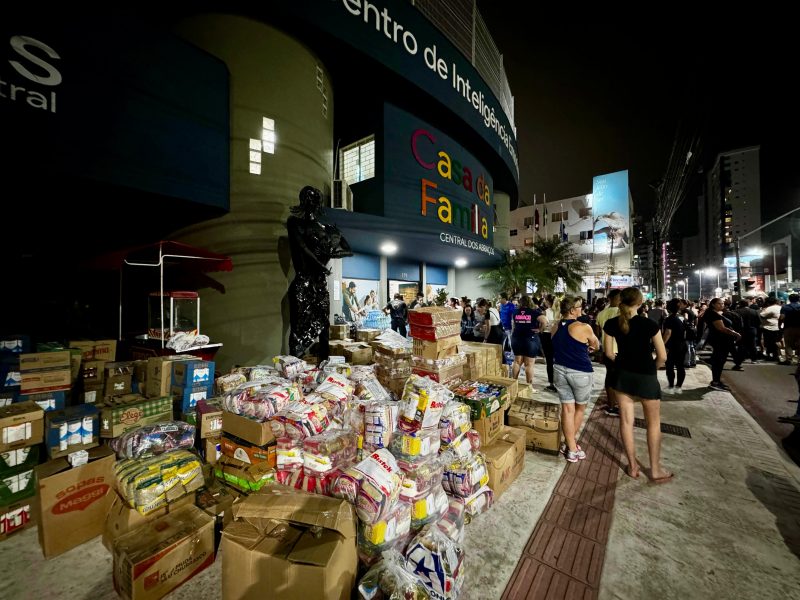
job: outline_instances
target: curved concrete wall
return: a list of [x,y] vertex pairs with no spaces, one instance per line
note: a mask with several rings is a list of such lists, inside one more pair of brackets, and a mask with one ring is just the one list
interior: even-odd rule
[[[233,272],[212,274],[228,288],[224,295],[212,290],[201,290],[201,332],[224,345],[217,357],[219,369],[226,370],[234,364],[259,364],[287,350],[288,310],[285,296],[292,276],[284,223],[303,186],[312,185],[328,193],[332,176],[333,152],[333,100],[328,75],[319,59],[300,43],[268,25],[243,17],[224,15],[204,15],[184,20],[177,29],[177,33],[225,62],[230,73],[231,150],[230,213],[220,218],[200,223],[175,233],[177,239],[232,256],[234,266]],[[261,139],[263,117],[274,119],[277,139],[274,154],[261,153],[261,175],[250,174],[250,138]]]

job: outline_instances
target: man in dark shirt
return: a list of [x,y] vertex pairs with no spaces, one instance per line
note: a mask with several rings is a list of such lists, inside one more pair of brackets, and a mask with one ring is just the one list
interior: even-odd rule
[[737,303],[737,308],[734,312],[739,315],[742,321],[742,338],[739,351],[740,353],[739,364],[747,357],[752,364],[758,360],[758,351],[757,347],[758,333],[761,321],[758,311],[752,308],[749,300],[743,299]]
[[406,323],[408,315],[408,308],[401,293],[396,293],[393,300],[384,308],[384,312],[388,313],[391,318],[391,328],[405,337],[406,335]]
[[744,358],[742,351],[742,343],[744,326],[741,316],[732,310],[731,300],[725,299],[722,315],[731,322],[731,328],[735,331],[740,334],[739,338],[732,343],[730,350],[735,363],[731,370],[738,371],[743,371],[741,364]]
[[780,308],[780,312],[779,323],[783,330],[783,338],[785,349],[787,364],[790,360],[797,363],[800,352],[800,295],[796,294],[790,294],[788,299],[789,303]]

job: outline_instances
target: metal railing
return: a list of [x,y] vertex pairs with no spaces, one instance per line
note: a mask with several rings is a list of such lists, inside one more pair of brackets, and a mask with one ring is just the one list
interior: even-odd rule
[[476,0],[409,0],[443,35],[454,44],[471,63],[497,97],[516,135],[516,127],[514,119],[514,100],[503,65],[503,57],[496,46],[487,26],[476,7]]

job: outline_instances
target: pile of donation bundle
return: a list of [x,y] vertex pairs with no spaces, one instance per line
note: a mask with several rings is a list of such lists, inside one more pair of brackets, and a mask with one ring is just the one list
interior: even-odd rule
[[215,378],[215,363],[188,356],[162,357],[128,363],[115,362],[104,341],[30,353],[24,341],[1,357],[7,374],[0,396],[0,539],[36,524],[44,556],[51,558],[98,536],[113,557],[113,585],[121,597],[137,599],[161,598],[213,563],[221,554],[221,598],[456,599],[468,583],[471,564],[462,547],[465,526],[485,510],[510,486],[523,468],[527,431],[504,425],[504,416],[517,397],[519,382],[501,376],[500,346],[461,343],[458,311],[428,306],[409,312],[413,340],[389,331],[358,330],[358,340],[339,339],[331,347],[336,354],[318,365],[314,357],[275,356],[271,364],[240,367]]

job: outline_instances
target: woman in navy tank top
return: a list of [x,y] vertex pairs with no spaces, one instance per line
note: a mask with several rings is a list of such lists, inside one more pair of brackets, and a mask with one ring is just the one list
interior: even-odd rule
[[561,420],[565,441],[561,449],[567,461],[574,462],[585,459],[586,455],[576,441],[577,432],[583,421],[585,408],[592,394],[593,384],[593,370],[589,352],[599,349],[600,344],[591,326],[577,320],[582,311],[583,299],[579,297],[565,297],[561,302],[561,320],[556,322],[551,329],[554,363],[554,384],[557,390],[562,409]]

